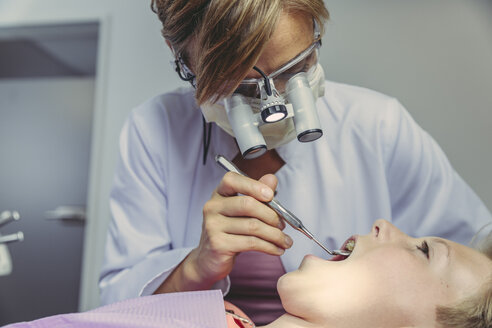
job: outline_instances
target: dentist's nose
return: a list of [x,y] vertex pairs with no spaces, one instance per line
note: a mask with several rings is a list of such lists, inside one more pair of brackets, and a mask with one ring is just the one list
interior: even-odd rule
[[398,228],[388,221],[383,219],[377,219],[373,225],[372,229],[372,233],[375,238],[381,241],[388,241],[408,237],[408,236],[398,229]]

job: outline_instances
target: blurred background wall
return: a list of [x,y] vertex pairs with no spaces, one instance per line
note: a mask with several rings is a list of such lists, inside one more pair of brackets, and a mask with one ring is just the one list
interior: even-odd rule
[[[458,172],[475,190],[488,206],[492,209],[492,176],[488,170],[492,165],[490,146],[492,139],[492,60],[492,0],[371,0],[325,0],[331,15],[321,52],[321,61],[328,79],[370,88],[398,98],[421,126],[437,140]],[[116,157],[119,131],[129,111],[147,98],[185,84],[177,78],[169,63],[172,58],[160,35],[160,24],[149,8],[150,1],[124,0],[37,0],[0,0],[0,29],[28,25],[53,25],[79,22],[97,22],[99,27],[97,65],[95,75],[94,111],[84,250],[79,309],[84,310],[98,306],[97,277],[102,257],[106,224],[109,216],[108,199]]]
[[487,205],[492,209],[492,175],[488,170],[492,165],[492,150],[489,145],[492,141],[492,34],[492,0],[410,0],[351,0],[347,1],[325,0],[332,15],[322,49],[322,62],[328,79],[370,88],[398,98],[420,125],[432,135],[442,147],[457,171],[473,188]]

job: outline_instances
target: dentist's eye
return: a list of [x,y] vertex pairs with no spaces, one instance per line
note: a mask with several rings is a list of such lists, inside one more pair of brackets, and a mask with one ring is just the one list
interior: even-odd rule
[[428,259],[429,259],[429,247],[427,242],[425,241],[424,240],[420,246],[417,246],[417,249],[421,251],[425,254]]

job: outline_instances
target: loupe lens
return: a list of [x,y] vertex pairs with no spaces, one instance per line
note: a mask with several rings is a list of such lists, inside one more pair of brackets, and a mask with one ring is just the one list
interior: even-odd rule
[[253,159],[258,157],[262,155],[266,152],[267,149],[265,145],[258,145],[247,150],[243,153],[243,157],[247,159]]
[[310,142],[315,140],[319,138],[323,135],[323,133],[321,129],[311,129],[313,130],[308,130],[300,133],[297,137],[300,142]]

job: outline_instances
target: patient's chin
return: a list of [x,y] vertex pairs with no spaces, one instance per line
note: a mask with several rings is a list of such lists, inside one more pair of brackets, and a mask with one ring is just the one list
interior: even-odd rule
[[287,273],[280,277],[277,283],[277,290],[283,306],[285,310],[289,313],[294,314],[291,312],[295,297],[296,294],[300,291],[295,280],[296,271]]
[[299,270],[292,271],[285,274],[280,277],[277,282],[277,290],[280,296],[280,297],[284,296],[288,297],[292,294],[298,293],[306,288],[305,284],[306,276]]
[[304,277],[300,276],[298,271],[294,271],[281,276],[277,283],[277,288],[283,307],[287,313],[302,318],[306,318],[310,310],[312,310],[313,301],[312,296],[302,283]]
[[282,294],[286,293],[285,292],[285,288],[287,287],[288,282],[285,281],[288,280],[289,280],[289,275],[293,274],[291,273],[286,273],[279,278],[277,282],[277,290],[281,298],[282,298]]

